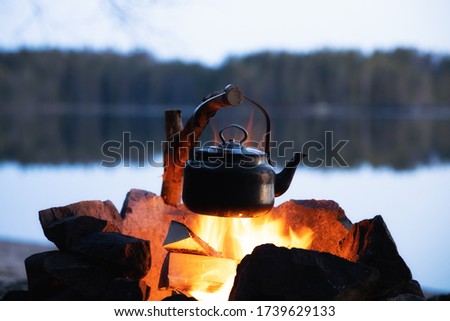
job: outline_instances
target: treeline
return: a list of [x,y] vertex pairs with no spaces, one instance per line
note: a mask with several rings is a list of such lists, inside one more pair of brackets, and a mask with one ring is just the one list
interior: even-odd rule
[[[231,58],[216,68],[179,62],[160,62],[144,51],[126,55],[110,52],[44,50],[40,51],[21,50],[14,52],[0,52],[0,161],[17,161],[25,163],[96,162],[102,159],[101,147],[104,142],[112,140],[121,141],[124,132],[130,132],[133,140],[159,142],[165,139],[163,109],[186,107],[183,115],[188,117],[203,96],[230,83],[240,86],[246,94],[264,105],[272,117],[273,138],[279,141],[294,141],[297,152],[306,141],[323,139],[325,131],[333,131],[336,139],[350,140],[342,154],[351,166],[365,162],[377,165],[410,168],[416,164],[450,160],[450,154],[450,89],[450,56],[426,54],[410,49],[398,49],[366,55],[355,51],[320,51],[308,54],[262,53],[244,57]],[[248,113],[244,108],[243,115],[227,112],[214,118],[216,128],[222,128],[232,120],[245,126]],[[407,107],[424,107],[424,109],[411,109]]]
[[13,52],[0,52],[0,110],[17,106],[27,106],[27,111],[37,111],[45,105],[66,106],[61,108],[89,109],[95,106],[102,108],[120,108],[131,105],[141,108],[159,105],[196,105],[203,96],[230,83],[240,86],[246,94],[259,101],[269,108],[293,108],[297,109],[320,105],[327,106],[370,108],[377,107],[450,106],[450,56],[436,55],[419,52],[413,49],[397,49],[390,51],[377,51],[369,55],[356,51],[320,51],[302,54],[280,53],[262,53],[241,57],[230,58],[220,66],[214,68],[201,65],[176,61],[159,62],[146,52],[137,52],[127,55],[110,52],[43,50],[38,51],[24,50]]

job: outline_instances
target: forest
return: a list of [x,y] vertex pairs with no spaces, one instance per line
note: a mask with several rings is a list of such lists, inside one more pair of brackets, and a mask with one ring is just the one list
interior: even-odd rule
[[[159,61],[144,51],[125,54],[109,51],[90,51],[34,50],[0,51],[0,162],[10,161],[24,163],[89,163],[102,161],[101,145],[110,140],[122,141],[124,133],[129,132],[133,141],[154,142],[159,154],[161,141],[165,140],[164,109],[182,108],[184,118],[188,117],[204,96],[231,83],[240,86],[244,93],[264,105],[272,118],[273,138],[279,141],[293,141],[298,151],[306,141],[323,141],[325,131],[333,131],[335,139],[350,141],[341,152],[350,166],[367,163],[377,166],[392,166],[396,168],[411,168],[419,164],[450,161],[450,56],[419,52],[413,49],[400,48],[389,51],[377,51],[367,55],[357,51],[342,51],[324,50],[307,53],[263,52],[241,57],[231,57],[218,66],[213,67],[178,61]],[[218,130],[227,124],[233,115],[241,125],[246,125],[248,109],[243,108],[240,114],[229,112],[218,113],[213,124]],[[254,127],[261,127],[256,118]],[[135,160],[143,155],[132,155]]]
[[274,112],[278,109],[305,109],[317,106],[375,108],[435,107],[450,106],[450,56],[424,53],[406,47],[388,51],[377,51],[367,55],[357,51],[338,51],[324,50],[308,53],[264,52],[241,57],[231,57],[215,68],[199,64],[176,61],[157,61],[150,53],[139,51],[128,54],[121,54],[110,51],[99,52],[89,51],[34,50],[0,51],[0,111],[4,113],[16,111],[38,112],[43,108],[58,109],[70,108],[80,112],[96,108],[145,108],[157,106],[197,104],[203,96],[230,83],[240,86],[247,95],[265,104]]

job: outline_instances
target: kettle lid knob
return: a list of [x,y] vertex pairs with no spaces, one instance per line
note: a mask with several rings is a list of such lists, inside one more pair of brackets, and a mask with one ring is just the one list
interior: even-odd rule
[[[220,138],[222,142],[222,144],[226,144],[226,140],[223,134],[224,131],[229,128],[236,128],[243,132],[243,137],[239,142],[240,146],[244,141],[246,141],[248,137],[248,133],[246,130],[246,129],[239,125],[235,124],[231,124],[223,128],[219,133]],[[235,143],[235,139],[233,138],[231,138],[227,141],[230,143]]]

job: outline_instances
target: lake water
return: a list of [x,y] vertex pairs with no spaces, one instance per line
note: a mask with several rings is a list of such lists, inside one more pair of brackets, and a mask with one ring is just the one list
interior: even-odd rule
[[[317,142],[325,146],[326,132],[333,132],[332,147],[341,140],[349,141],[339,152],[350,166],[358,166],[364,163],[369,163],[375,166],[389,166],[399,169],[412,169],[418,164],[428,164],[438,162],[450,162],[450,108],[443,108],[438,111],[407,109],[401,113],[396,109],[381,110],[374,115],[363,109],[346,109],[333,109],[333,113],[304,113],[298,112],[275,114],[271,116],[272,139],[279,144],[292,143],[292,149],[285,150],[288,156],[294,151],[303,151],[313,157],[324,158],[324,149],[311,148],[305,151],[307,142]],[[150,142],[152,147],[146,151],[161,153],[161,141],[165,140],[164,117],[164,110],[149,107],[146,113],[125,113],[85,114],[73,113],[28,115],[20,113],[0,115],[0,161],[15,161],[24,164],[98,163],[103,157],[101,148],[105,142],[112,141],[124,142],[124,135],[128,132],[130,141],[146,145]],[[234,123],[244,126],[249,132],[250,140],[262,141],[265,125],[263,116],[245,109],[220,111],[206,128],[201,138],[202,143],[211,140],[218,131],[225,126]],[[134,160],[145,155],[145,152],[138,155],[134,149],[129,156]],[[192,112],[192,108],[183,112],[184,123]],[[278,156],[273,152],[272,157]]]
[[[344,169],[299,168],[288,192],[276,200],[277,205],[289,199],[330,199],[338,202],[352,222],[370,218],[378,214],[382,215],[398,247],[399,252],[413,273],[413,277],[419,281],[423,287],[450,292],[450,235],[448,231],[450,224],[450,213],[448,202],[450,195],[450,165],[423,166],[410,170],[396,171],[388,168],[366,165]],[[3,162],[0,166],[0,239],[48,244],[39,224],[38,211],[50,207],[66,205],[83,200],[111,200],[119,210],[127,192],[132,188],[144,189],[159,194],[161,185],[162,168],[148,167],[144,168],[130,167],[105,168],[95,164],[89,165],[32,165],[24,166],[17,163]]]

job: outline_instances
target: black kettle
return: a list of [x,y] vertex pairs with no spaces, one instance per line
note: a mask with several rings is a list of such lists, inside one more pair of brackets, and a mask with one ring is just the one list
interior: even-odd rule
[[[303,155],[295,152],[293,158],[280,173],[276,174],[270,159],[270,119],[264,108],[254,101],[245,97],[262,111],[266,119],[265,152],[252,148],[248,148],[243,145],[248,136],[247,131],[241,126],[234,124],[227,126],[220,131],[221,145],[191,150],[189,158],[185,165],[182,198],[186,207],[195,213],[225,217],[255,217],[265,214],[271,210],[274,204],[274,198],[285,193],[289,186],[298,165]],[[227,140],[224,133],[227,129],[233,127],[239,129],[243,135],[239,142],[232,138]]]

